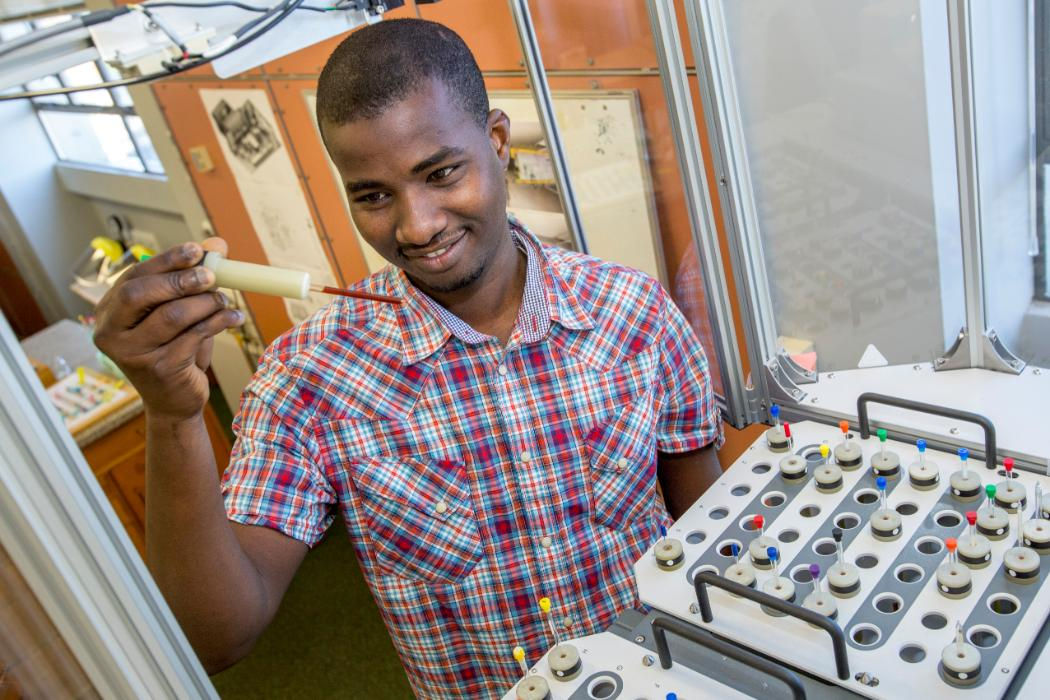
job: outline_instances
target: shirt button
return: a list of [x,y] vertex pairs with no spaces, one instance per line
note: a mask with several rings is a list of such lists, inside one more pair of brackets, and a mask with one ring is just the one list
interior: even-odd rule
[[621,457],[618,461],[617,463],[620,468],[626,468],[628,464],[628,460],[625,458]]
[[529,452],[527,451],[523,451],[520,456],[520,460],[523,462],[526,462],[530,460],[531,456]]
[[498,371],[500,375],[505,375],[509,372],[506,366],[501,364],[498,368]]
[[447,505],[444,501],[440,501],[436,504],[435,509],[438,514],[444,514],[448,509]]
[[543,536],[540,541],[541,545],[545,548],[550,548],[552,545],[552,541],[551,537],[547,536]]

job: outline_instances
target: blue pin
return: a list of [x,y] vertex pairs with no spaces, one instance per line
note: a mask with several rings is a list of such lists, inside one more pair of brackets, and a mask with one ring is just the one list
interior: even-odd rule
[[886,496],[886,490],[887,482],[886,478],[881,476],[876,479],[876,485],[880,494],[880,507],[883,511],[887,509]]
[[666,700],[678,700],[678,698],[677,694],[673,692],[670,692],[666,694]]
[[779,418],[780,408],[778,404],[773,404],[770,409],[770,413],[774,421],[774,426],[779,426],[780,422]]
[[927,445],[926,441],[923,439],[918,439],[916,443],[917,448],[919,453],[919,461],[920,465],[925,465],[925,453]]
[[661,537],[666,537],[667,533],[667,530],[665,526],[661,524],[659,528],[660,529]]
[[963,476],[966,477],[968,470],[968,466],[967,461],[969,454],[969,450],[966,448],[958,448],[958,455],[961,461],[961,468]]
[[736,563],[739,563],[740,545],[734,542],[730,544],[731,553]]
[[779,572],[778,561],[779,557],[777,548],[775,546],[771,546],[767,548],[767,555],[769,559],[773,566],[774,572],[774,577],[779,577]]

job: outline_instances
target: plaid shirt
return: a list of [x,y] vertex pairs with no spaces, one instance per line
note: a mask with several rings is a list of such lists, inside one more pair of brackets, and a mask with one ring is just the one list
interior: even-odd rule
[[630,269],[541,244],[512,219],[512,231],[528,259],[524,300],[508,345],[478,333],[417,290],[397,268],[389,267],[363,281],[363,289],[404,298],[399,306],[344,300],[333,302],[271,345],[246,391],[234,426],[238,437],[222,486],[230,520],[273,528],[313,547],[339,511],[416,695],[426,698],[500,697],[521,675],[510,651],[519,643],[533,662],[554,643],[538,609],[538,598],[549,596],[556,621],[571,618],[571,636],[605,630],[619,611],[637,604],[632,565],[670,520],[657,490],[657,452],[691,451],[721,438],[721,420],[711,392],[705,356],[692,330],[657,281]]

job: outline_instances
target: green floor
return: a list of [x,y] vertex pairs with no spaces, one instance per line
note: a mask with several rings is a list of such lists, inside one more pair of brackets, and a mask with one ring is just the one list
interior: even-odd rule
[[325,541],[309,553],[291,586],[274,621],[264,634],[251,654],[235,666],[211,677],[220,695],[225,700],[283,698],[365,698],[378,700],[412,698],[404,672],[361,573],[341,523],[337,520]]

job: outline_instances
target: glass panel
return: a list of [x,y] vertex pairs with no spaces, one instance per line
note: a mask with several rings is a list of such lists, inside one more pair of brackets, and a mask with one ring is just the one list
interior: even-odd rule
[[129,116],[125,118],[128,129],[138,148],[143,161],[148,171],[154,173],[163,173],[164,169],[145,128],[142,119],[137,116]]
[[941,354],[965,322],[947,18],[944,5],[908,0],[874,3],[844,3],[833,0],[772,0],[760,3],[721,2],[726,45],[730,55],[751,182],[742,185],[753,196],[779,346],[817,365],[819,371],[930,361]]
[[[50,75],[40,79],[31,81],[26,84],[27,90],[42,90],[63,87],[61,83],[56,76]],[[69,96],[63,95],[51,95],[32,98],[33,102],[45,104],[49,103],[54,104],[70,104]]]
[[141,172],[144,170],[121,116],[110,114],[88,114],[40,110],[40,117],[61,159],[100,165]]
[[63,14],[59,15],[53,15],[34,20],[32,23],[35,28],[40,29],[63,23],[71,19],[74,16],[70,14]]
[[[87,62],[63,71],[59,74],[63,83],[68,86],[85,86],[98,84],[103,81],[102,77],[95,63]],[[107,90],[90,90],[82,92],[71,93],[70,97],[74,104],[102,106],[113,106],[114,103],[112,97]]]
[[1044,3],[1034,3],[1034,15],[1030,15],[1027,0],[1005,0],[992,6],[982,2],[971,4],[976,139],[978,159],[983,242],[986,327],[994,329],[1008,348],[1030,363],[1050,367],[1050,323],[1045,256],[1046,242],[1045,191],[1050,182],[1047,172],[1050,162],[1050,137],[1044,124],[1049,116],[1045,94],[1037,100],[1035,86],[1048,78],[1045,67],[1050,56],[1047,31],[1037,31],[1040,21],[1045,29],[1050,13]]
[[0,41],[7,41],[31,32],[31,25],[27,22],[9,22],[11,23],[0,24]]
[[4,548],[0,545],[0,698],[94,698],[98,695],[75,658]]
[[[625,2],[621,12],[596,14],[590,3],[531,0],[530,5],[554,103],[589,254],[641,270],[662,282],[693,327],[706,351],[716,392],[724,394],[698,252],[692,236],[663,85],[657,72],[651,69],[658,62],[645,2]],[[542,143],[519,143],[519,163],[532,148],[542,148]],[[522,113],[532,110],[530,100],[523,99]],[[511,204],[523,202],[512,187]],[[532,131],[534,140],[543,138],[536,123]],[[547,182],[543,192],[554,194],[554,184]]]

